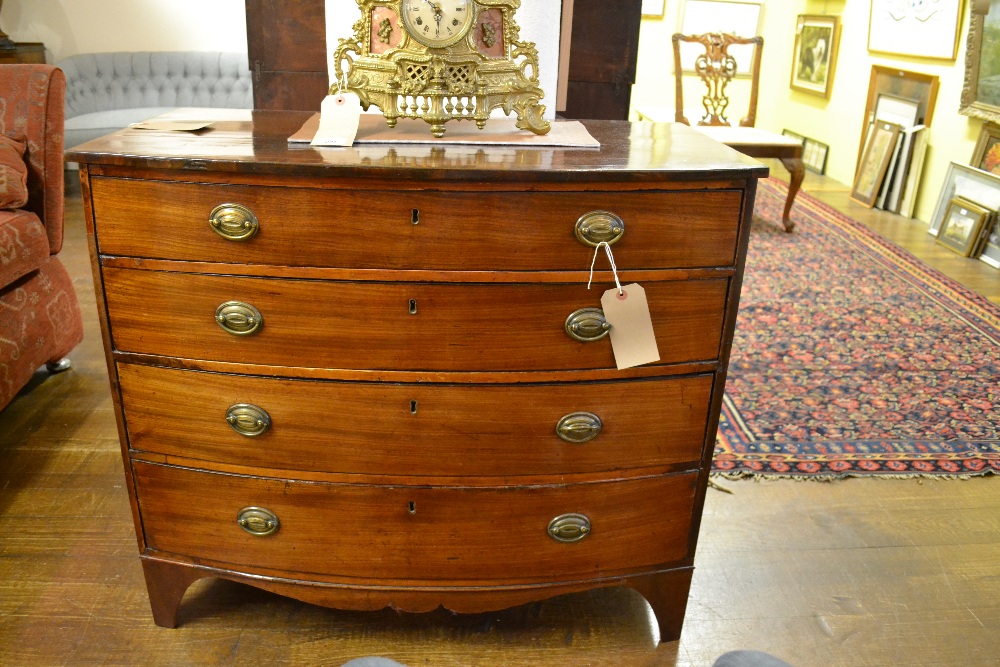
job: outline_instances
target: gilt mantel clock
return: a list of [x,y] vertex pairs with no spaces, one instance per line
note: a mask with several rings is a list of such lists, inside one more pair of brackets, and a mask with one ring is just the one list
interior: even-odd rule
[[358,95],[365,110],[373,104],[381,110],[391,128],[399,118],[421,119],[430,124],[433,136],[442,137],[448,120],[472,120],[482,130],[493,109],[500,108],[508,115],[516,112],[518,128],[545,135],[551,127],[543,117],[545,107],[540,103],[544,95],[538,80],[538,53],[534,43],[521,41],[515,15],[521,0],[357,0],[362,15],[353,27],[353,37],[341,39],[333,57],[338,82],[331,87],[331,93],[345,87]]

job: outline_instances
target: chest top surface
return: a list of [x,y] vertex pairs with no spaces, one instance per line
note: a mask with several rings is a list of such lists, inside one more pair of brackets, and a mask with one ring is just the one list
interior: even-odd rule
[[304,112],[234,110],[224,115],[212,109],[214,121],[210,127],[197,133],[156,130],[125,129],[67,150],[66,159],[86,164],[162,169],[197,170],[241,174],[276,174],[317,177],[371,177],[405,180],[477,181],[528,181],[551,182],[644,180],[662,182],[702,179],[746,179],[767,176],[767,167],[680,124],[613,121],[583,121],[592,136],[600,142],[601,148],[569,148],[440,144],[357,144],[349,148],[314,148],[307,145],[289,145],[288,140],[312,114]]

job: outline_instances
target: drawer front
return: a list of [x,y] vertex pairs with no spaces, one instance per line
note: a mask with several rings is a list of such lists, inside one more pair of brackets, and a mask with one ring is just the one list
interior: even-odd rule
[[[492,270],[586,269],[593,250],[576,239],[575,224],[585,213],[610,210],[623,220],[625,233],[613,246],[617,263],[622,269],[725,266],[734,264],[743,192],[738,190],[629,193],[485,193],[336,190],[160,182],[94,177],[91,188],[101,254],[218,262],[391,269]],[[256,224],[257,232],[248,239],[228,240],[214,231],[208,222],[214,209],[223,204],[237,204],[252,213],[254,223],[241,208],[228,235],[242,237]]]
[[367,474],[440,476],[541,475],[604,471],[700,461],[713,379],[711,375],[642,381],[505,386],[394,384],[290,380],[188,371],[120,363],[118,371],[131,449],[230,464],[266,468]]
[[[492,284],[363,283],[234,277],[104,268],[104,280],[113,340],[116,350],[199,359],[284,366],[353,369],[479,371],[616,368],[609,338],[584,343],[573,339],[565,332],[566,317],[584,307],[598,307],[605,285],[588,291],[585,284]],[[715,359],[719,356],[728,279],[644,283],[662,364]],[[264,322],[250,335],[229,334],[215,321],[220,307],[233,301],[252,305]],[[237,326],[243,316],[235,313]]]
[[[134,466],[137,495],[146,541],[151,549],[215,561],[302,574],[311,573],[362,579],[443,581],[552,580],[609,575],[617,571],[676,562],[686,557],[697,473],[590,484],[492,488],[404,487],[318,484],[218,474],[136,462]],[[586,517],[590,533],[577,542],[560,542],[549,535],[550,521],[569,514]],[[278,518],[277,531],[265,536],[250,534],[236,522],[242,510],[251,507],[264,508]]]

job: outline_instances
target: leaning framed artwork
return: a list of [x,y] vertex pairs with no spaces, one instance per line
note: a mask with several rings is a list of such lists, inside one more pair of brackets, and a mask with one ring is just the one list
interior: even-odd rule
[[867,136],[866,129],[875,121],[875,113],[881,99],[887,95],[897,99],[910,100],[917,105],[915,124],[930,126],[934,111],[939,84],[939,78],[935,75],[924,74],[881,65],[872,65],[867,99],[864,115],[865,122],[859,144],[857,164],[860,164]]
[[834,77],[839,38],[839,20],[837,16],[817,15],[799,15],[797,20],[790,87],[795,90],[829,97]]
[[901,129],[897,124],[885,122],[878,122],[873,129],[865,148],[863,158],[855,179],[851,195],[852,199],[870,208],[874,205],[876,199]]
[[954,197],[948,203],[937,239],[938,243],[964,256],[970,256],[983,228],[993,211],[962,197]]
[[951,162],[948,167],[939,195],[935,210],[930,220],[928,233],[936,236],[941,228],[950,201],[956,197],[975,202],[991,210],[1000,210],[1000,176],[995,175],[969,166]]
[[902,2],[898,0],[871,0],[868,42],[868,50],[896,55],[955,60],[957,55],[961,18],[962,0],[934,0],[930,2]]

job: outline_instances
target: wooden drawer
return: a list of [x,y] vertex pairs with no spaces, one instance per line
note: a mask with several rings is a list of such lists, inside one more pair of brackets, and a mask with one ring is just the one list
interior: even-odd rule
[[[616,368],[609,338],[583,343],[569,337],[563,329],[567,316],[584,307],[599,307],[604,287],[588,291],[585,284],[492,284],[363,283],[218,276],[104,268],[104,280],[113,340],[117,350],[188,358],[297,367],[353,369],[469,371]],[[644,283],[662,363],[713,360],[719,356],[728,279]],[[242,336],[228,334],[215,320],[217,307],[231,301],[247,302],[260,311],[264,324],[255,334]]]
[[[697,474],[691,473],[593,484],[490,488],[403,486],[336,485],[228,475],[137,462],[133,464],[143,530],[148,548],[206,560],[287,572],[363,579],[467,582],[496,580],[551,581],[587,576],[604,576],[623,570],[675,562],[686,558]],[[578,542],[560,543],[548,535],[550,520],[569,513],[587,516],[591,533]],[[248,534],[237,523],[237,515],[246,507],[262,507],[274,513],[281,524],[276,533],[263,537]]]
[[[531,193],[389,192],[140,181],[95,177],[90,184],[99,232],[97,239],[101,254],[218,262],[389,269],[492,270],[586,270],[593,250],[576,239],[573,228],[581,215],[604,209],[616,213],[625,222],[625,235],[613,246],[618,266],[623,269],[722,266],[734,265],[742,192],[733,190],[623,193],[613,192]],[[237,242],[222,239],[208,224],[214,207],[232,202],[249,208],[259,221],[259,232],[249,240]]]
[[[366,383],[292,380],[197,372],[120,363],[118,371],[131,449],[230,464],[277,469],[392,475],[463,476],[569,474],[699,462],[701,455],[713,379],[711,375],[639,381],[505,386]],[[558,436],[556,428],[563,416],[587,411],[600,419],[596,437],[584,442],[570,442]],[[237,415],[241,410],[271,423],[261,434],[255,426],[239,432],[227,422],[227,414]]]

